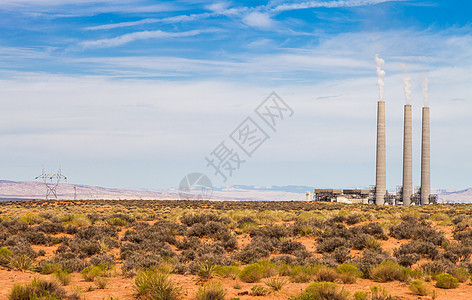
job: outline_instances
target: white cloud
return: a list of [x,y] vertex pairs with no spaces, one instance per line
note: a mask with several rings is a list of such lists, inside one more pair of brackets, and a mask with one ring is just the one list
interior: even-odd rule
[[271,18],[269,14],[260,12],[251,12],[243,17],[243,22],[247,25],[251,26],[252,27],[265,29],[270,28],[274,26],[274,22]]
[[159,30],[153,31],[143,31],[130,33],[119,36],[114,38],[89,41],[84,41],[78,44],[80,47],[85,49],[94,48],[106,48],[120,46],[131,42],[136,40],[140,40],[160,38],[171,38],[186,37],[195,36],[200,34],[209,32],[213,32],[215,30],[194,30],[182,32],[167,32]]
[[207,6],[206,8],[214,12],[221,13],[219,12],[224,12],[228,7],[230,4],[227,2],[216,2]]

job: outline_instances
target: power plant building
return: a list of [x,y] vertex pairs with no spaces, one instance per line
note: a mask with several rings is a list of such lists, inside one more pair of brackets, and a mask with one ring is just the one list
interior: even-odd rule
[[352,203],[358,203],[369,204],[369,197],[371,193],[371,190],[353,189],[314,189],[314,200],[317,201],[329,202]]

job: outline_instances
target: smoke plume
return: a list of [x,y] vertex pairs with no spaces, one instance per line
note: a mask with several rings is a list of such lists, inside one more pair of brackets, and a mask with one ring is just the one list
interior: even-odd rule
[[426,107],[428,107],[429,104],[429,100],[428,89],[429,80],[425,74],[424,76],[424,80],[422,85],[423,89],[424,105]]
[[384,100],[384,82],[383,80],[385,76],[385,71],[381,69],[384,65],[384,60],[378,57],[378,54],[376,54],[375,59],[377,67],[378,84],[379,90],[379,100],[382,101]]
[[401,66],[406,73],[406,75],[403,79],[404,92],[405,94],[406,104],[409,105],[411,104],[411,78],[408,73],[408,69],[405,64],[401,63]]

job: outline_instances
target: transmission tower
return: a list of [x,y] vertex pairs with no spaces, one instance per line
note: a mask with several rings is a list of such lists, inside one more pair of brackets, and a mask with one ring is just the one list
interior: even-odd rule
[[61,174],[61,169],[60,167],[57,174],[46,174],[43,167],[42,174],[36,177],[35,179],[43,179],[43,181],[47,188],[46,196],[46,200],[50,200],[48,199],[53,196],[55,200],[56,198],[57,200],[57,193],[56,191],[59,184],[62,179],[66,180],[67,182],[67,177]]

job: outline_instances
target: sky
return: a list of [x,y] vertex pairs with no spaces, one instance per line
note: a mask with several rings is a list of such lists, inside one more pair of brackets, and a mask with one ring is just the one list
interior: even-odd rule
[[[0,8],[0,179],[31,181],[44,170],[52,174],[60,167],[71,183],[123,188],[169,189],[177,186],[188,173],[204,173],[214,185],[302,185],[326,188],[369,187],[375,183],[376,102],[379,98],[375,59],[376,53],[384,60],[387,127],[387,187],[393,191],[401,182],[403,104],[405,100],[403,77],[411,77],[411,100],[413,107],[413,178],[415,187],[419,185],[422,90],[424,75],[429,78],[429,104],[431,111],[431,183],[433,188],[462,189],[472,187],[471,131],[472,127],[472,1],[454,0],[406,0],[232,1],[177,0],[173,1],[118,0],[1,0]],[[233,137],[248,119],[258,125],[265,138],[249,156]],[[277,127],[272,129],[256,111],[273,91],[282,99],[286,109],[277,111]],[[216,165],[216,156],[228,153],[229,165]]]

